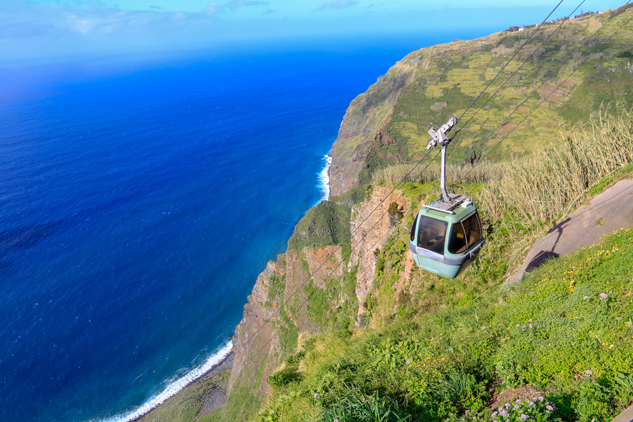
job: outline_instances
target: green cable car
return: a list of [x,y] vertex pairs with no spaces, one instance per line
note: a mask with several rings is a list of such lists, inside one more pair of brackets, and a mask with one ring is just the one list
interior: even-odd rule
[[409,245],[416,263],[422,269],[449,278],[454,278],[474,262],[485,242],[483,235],[481,222],[478,215],[476,207],[469,198],[459,195],[449,194],[446,189],[446,146],[452,141],[445,135],[458,121],[457,116],[451,116],[448,122],[437,131],[429,125],[429,133],[434,138],[429,141],[427,148],[432,150],[438,144],[442,146],[441,186],[442,196],[439,200],[424,206],[418,213],[413,223]]

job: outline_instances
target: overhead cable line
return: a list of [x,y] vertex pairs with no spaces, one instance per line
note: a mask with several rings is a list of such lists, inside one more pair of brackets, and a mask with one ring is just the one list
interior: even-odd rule
[[[315,274],[317,274],[325,264],[332,257],[341,249],[341,245],[338,245],[336,249],[330,253],[318,267],[316,270],[311,273],[308,279],[303,283],[287,298],[285,298],[282,304],[264,324],[253,334],[252,339],[254,339],[264,327],[266,323],[276,316],[280,311],[285,303],[293,297],[314,278]],[[361,222],[349,235],[350,243],[352,241],[354,233],[356,233],[369,218],[391,195],[413,172],[423,160],[427,158],[431,151],[428,151],[404,177],[379,203]],[[430,165],[431,161],[429,162],[423,171]],[[369,230],[373,229],[377,223],[375,223]],[[341,265],[343,260],[336,268]]]
[[[359,265],[362,258],[367,254],[374,251],[374,247],[380,243],[388,235],[392,234],[390,229],[360,255],[356,261],[356,265]],[[258,356],[260,356],[263,351],[272,341],[272,336],[244,365],[244,368],[251,363]],[[284,303],[286,303],[307,284],[318,271],[323,264],[317,270],[312,273],[310,279],[297,288],[289,298],[284,300]],[[328,278],[345,262],[345,258],[342,256],[341,262],[336,267],[332,268],[326,278]],[[300,308],[307,304],[312,297],[313,296],[307,296],[305,300],[301,304]],[[396,199],[402,198],[410,186],[407,186],[400,196]],[[350,253],[347,258],[350,259],[355,247],[351,247]],[[369,230],[372,230],[380,221],[379,219]],[[410,207],[403,215],[403,217],[408,214],[411,209]],[[263,324],[254,336],[261,330],[265,324]],[[340,282],[345,275],[344,273],[339,279]],[[308,321],[306,315],[306,322],[310,325]],[[360,246],[360,242],[356,245],[356,246]],[[327,262],[327,258],[324,262]]]
[[[350,242],[350,257],[356,246],[357,248],[360,244],[360,242],[353,246],[353,235],[386,200],[394,193],[398,186],[402,184],[418,165],[429,155],[431,151],[428,151],[426,155],[421,159],[418,162],[405,176],[379,203],[361,222],[351,233],[349,236]],[[297,288],[288,298],[284,298],[283,305],[291,299],[304,287],[310,282],[326,263],[332,257],[341,249],[341,245],[338,245],[337,248],[326,257],[316,270],[311,273],[308,279]],[[371,231],[388,212],[384,212],[381,216],[367,231]],[[340,263],[335,267],[332,270],[328,276],[329,276],[342,265],[345,261],[343,258]],[[282,307],[280,304],[279,309],[273,313],[269,320],[273,318],[278,314]],[[394,202],[402,198],[409,188],[409,185],[397,199]],[[254,333],[253,337],[255,337],[263,327],[263,326]],[[426,170],[432,161],[429,161],[426,166],[422,171]],[[362,254],[361,257],[366,254]]]
[[[580,67],[590,59],[590,55],[589,57],[579,64],[575,70],[564,80],[544,99],[528,114],[524,118],[521,122],[510,131],[501,141],[496,144],[486,153],[484,157],[475,164],[472,169],[470,169],[466,176],[472,172],[475,167],[487,157],[506,139],[526,120],[531,116],[533,112],[537,109],[555,92],[572,76],[573,76]],[[614,36],[627,24],[633,19],[633,15],[613,34],[608,38],[605,42],[609,41]]]
[[563,2],[565,0],[561,0],[552,10],[530,35],[527,39],[516,51],[513,55],[503,66],[498,72],[495,76],[488,84],[478,95],[460,116],[459,119],[460,121],[466,113],[476,102],[491,85],[497,78],[501,73],[532,38],[541,27],[547,20]]
[[[457,165],[460,166],[465,163],[472,153],[494,134],[499,128],[506,124],[511,117],[543,86],[553,78],[545,78],[545,80],[526,97],[500,124],[476,145],[472,148],[462,161]],[[588,38],[585,41],[582,45],[571,54],[568,57],[553,73],[556,74],[590,41],[615,17],[618,15],[612,14],[606,22]],[[549,94],[546,98],[550,96],[579,69],[581,65],[590,59],[590,56],[579,64],[575,70]],[[544,100],[523,119],[524,122],[545,100]],[[622,29],[623,25],[605,41],[608,41],[618,32]],[[498,143],[494,146],[498,145],[504,140],[516,129],[516,127]],[[480,159],[473,167],[473,168],[482,161]],[[632,0],[629,0],[623,7],[629,4]],[[466,174],[470,174],[471,170]],[[629,22],[628,20],[625,24]]]
[[[590,57],[589,57],[579,64],[572,74],[571,74],[552,91],[545,99],[526,116],[523,120],[524,121],[541,105],[564,83],[585,63],[589,60]],[[589,41],[606,25],[617,15],[612,15],[592,36],[585,41],[581,47],[572,54],[572,57]],[[385,236],[387,236],[391,232],[387,232],[376,242],[362,254],[359,257],[357,261],[357,266],[362,258],[362,257],[366,255],[368,252],[372,251],[373,247],[383,240]],[[613,34],[603,42],[605,43],[612,39],[622,28],[632,20],[633,20],[633,17],[631,17]],[[495,286],[494,285],[489,288],[476,297],[473,301],[481,296]],[[269,338],[269,340],[264,346],[255,356],[260,354],[259,353],[273,340]],[[494,146],[493,149],[495,148],[513,132],[510,132],[505,138]],[[308,298],[302,302],[302,306],[306,304],[310,298],[309,296]],[[328,275],[328,278],[338,267],[337,265]],[[403,196],[406,191],[408,190],[409,186],[408,186],[403,193],[398,199]],[[623,7],[629,4],[631,0],[629,0]],[[301,287],[295,291],[295,293],[301,289]],[[569,59],[560,66],[562,67]],[[370,230],[374,227],[377,223],[375,223]],[[350,257],[352,253],[353,249],[354,250],[353,247],[351,252],[350,253]],[[390,194],[396,189],[395,187],[391,192]],[[404,214],[406,215],[410,210],[410,209]],[[339,263],[339,267],[344,261],[343,259],[340,265]],[[406,177],[412,173],[410,172],[409,172]],[[473,170],[475,166],[479,164],[479,161],[473,168]],[[396,187],[402,183],[402,181],[396,186]],[[534,94],[530,94],[529,98]],[[425,169],[428,168],[428,163],[427,166]],[[372,214],[375,210],[375,208],[372,212]],[[556,71],[560,70],[560,68]],[[381,203],[385,201],[383,199],[383,201]],[[519,107],[521,106],[520,104]],[[471,172],[467,173],[468,174]]]
[[[253,340],[269,321],[277,315],[285,304],[313,279],[315,275],[325,264],[331,257],[341,249],[340,244],[318,267],[315,271],[311,273],[309,278],[303,283],[291,294],[289,298],[285,298],[282,304],[264,324],[252,335]],[[429,150],[411,169],[379,203],[361,222],[349,235],[350,241],[354,234],[369,218],[391,195],[418,167],[429,155],[431,151]],[[501,72],[516,55],[527,43],[543,24],[554,12],[564,0],[561,0],[545,19],[533,32],[530,37],[519,49],[499,72],[491,82],[492,83]],[[462,116],[468,111],[485,90],[485,88],[468,108],[464,112]],[[424,172],[429,166],[432,161],[429,161],[426,166],[422,171]],[[377,222],[368,230],[372,230],[378,222]],[[334,268],[337,269],[344,261]],[[399,199],[405,194],[403,193],[398,199]],[[354,250],[352,246],[351,250]],[[459,132],[458,130],[455,135]],[[365,255],[367,252],[360,257]]]
[[[516,74],[536,53],[540,49],[549,41],[552,36],[556,34],[569,19],[582,5],[587,0],[582,0],[580,4],[566,17],[563,20],[559,26],[537,47],[535,51],[531,53],[511,75],[507,78],[504,81],[490,97],[476,111],[462,126],[459,130],[464,129],[483,108],[489,103],[491,99],[499,93],[499,92]],[[447,158],[448,160],[457,147],[454,145]],[[494,78],[480,95],[494,82]],[[495,77],[495,78],[500,74],[501,70]],[[466,113],[465,111],[462,116]],[[521,50],[517,50],[517,52]]]
[[[352,239],[353,235],[364,223],[386,200],[413,172],[422,162],[429,155],[430,151],[422,158],[416,164],[405,176],[389,193],[370,213],[354,230],[350,235],[350,240]],[[312,273],[307,281],[297,288],[289,298],[285,299],[281,306],[280,305],[278,310],[273,314],[272,318],[281,310],[282,306],[286,303],[300,291],[309,281],[313,279],[315,275],[323,266],[328,259],[341,249],[340,244],[335,251],[331,253],[317,269]],[[368,253],[390,233],[390,231],[388,231],[376,242],[374,244],[358,257],[357,264],[358,265],[363,257]],[[249,361],[245,363],[245,367],[250,364],[255,357],[257,357],[272,340],[272,336],[264,345]],[[612,16],[581,46],[581,48],[603,28],[616,15]],[[341,263],[334,267],[326,277],[328,277],[342,265],[345,261],[342,256]],[[257,335],[270,320],[268,318],[256,332],[253,336],[254,339]],[[585,63],[589,59],[585,59],[578,67],[563,83],[577,71],[580,66]],[[555,90],[550,93],[547,98],[533,110],[530,114],[538,108],[543,102],[549,98]],[[303,301],[301,305],[302,307],[308,302],[311,296]],[[622,27],[607,39],[607,41],[611,39],[615,34],[621,30],[624,25]],[[355,248],[352,245],[348,258],[351,256]],[[398,199],[400,199],[406,192],[410,186],[408,186],[403,192]],[[372,230],[380,220],[379,220],[368,230]],[[427,169],[431,162],[431,160],[424,169],[423,171]],[[505,138],[494,146],[497,147]],[[625,6],[629,4],[631,0],[628,0]],[[569,58],[573,57],[579,49]],[[306,321],[310,327],[309,322],[306,317]],[[406,215],[411,209],[411,208],[404,214]],[[560,66],[562,67],[569,59]],[[625,24],[629,22],[632,18],[630,18]],[[485,291],[484,292],[477,297],[481,297]],[[530,98],[534,93],[527,97]],[[473,168],[480,163],[478,162]],[[516,109],[520,108],[520,104]],[[561,83],[557,88],[563,84]],[[356,245],[358,247],[360,243]],[[524,120],[527,119],[528,115]],[[557,71],[561,69],[559,68]],[[509,136],[509,134],[505,137]],[[489,289],[485,290],[488,291]]]

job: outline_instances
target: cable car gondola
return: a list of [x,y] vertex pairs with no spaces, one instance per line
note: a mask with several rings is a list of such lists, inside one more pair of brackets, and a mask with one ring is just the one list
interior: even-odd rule
[[449,194],[446,189],[446,148],[452,139],[445,136],[459,120],[454,115],[437,131],[430,124],[428,133],[433,137],[427,145],[427,149],[432,149],[439,144],[442,148],[441,175],[441,186],[442,194],[440,199],[423,207],[418,213],[415,219],[411,230],[410,249],[419,268],[447,278],[454,278],[474,262],[485,242],[483,235],[481,222],[478,215],[476,206],[471,199],[461,195]]

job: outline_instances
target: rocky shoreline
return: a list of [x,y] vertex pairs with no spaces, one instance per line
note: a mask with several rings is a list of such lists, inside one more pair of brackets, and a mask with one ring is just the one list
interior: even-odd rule
[[[231,369],[235,358],[235,354],[232,350],[224,359],[207,371],[186,385],[181,391],[181,393],[216,376],[220,373]],[[227,399],[226,389],[218,386],[208,392],[204,397],[204,401],[201,408],[200,414],[209,414],[223,406]],[[136,422],[153,420],[154,414],[167,404],[172,399],[170,399],[156,407],[149,412],[132,420],[131,422]]]

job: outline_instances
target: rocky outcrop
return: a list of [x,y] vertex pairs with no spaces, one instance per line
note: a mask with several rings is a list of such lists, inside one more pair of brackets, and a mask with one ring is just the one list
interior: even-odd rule
[[[243,318],[236,328],[233,340],[233,350],[235,357],[227,389],[229,393],[239,383],[241,387],[253,388],[263,394],[269,389],[266,380],[270,373],[280,365],[281,350],[278,329],[292,323],[301,332],[308,332],[320,329],[310,324],[306,315],[308,303],[304,289],[311,276],[315,286],[325,289],[325,283],[328,278],[340,277],[343,273],[341,248],[332,245],[316,249],[305,248],[302,252],[290,251],[279,256],[277,262],[269,262],[265,269],[259,276],[244,308]],[[273,291],[274,283],[283,283],[283,301]],[[282,312],[289,317],[287,322],[279,318]]]
[[[243,317],[236,330],[233,340],[235,359],[228,385],[229,393],[239,381],[241,387],[255,388],[263,395],[269,389],[265,378],[280,365],[279,327],[287,323],[281,320],[279,311],[284,311],[290,321],[301,333],[313,332],[321,329],[311,324],[306,315],[309,302],[304,289],[310,278],[317,288],[326,289],[326,280],[342,277],[344,268],[342,249],[334,244],[315,249],[305,247],[302,251],[290,251],[279,256],[277,262],[270,262],[259,276],[244,308]],[[401,192],[377,186],[367,200],[355,208],[353,218],[350,224],[353,232],[351,253],[348,270],[358,264],[356,295],[358,299],[360,315],[366,297],[372,287],[376,269],[376,257],[372,251],[384,247],[394,221],[387,211],[393,202],[397,203],[397,209],[401,211],[409,207]],[[275,295],[273,283],[283,281],[283,302]]]
[[358,265],[356,292],[359,304],[358,315],[363,315],[363,305],[368,294],[371,290],[375,279],[377,256],[373,252],[379,248],[383,248],[388,239],[388,235],[393,226],[392,216],[388,212],[390,206],[393,202],[397,203],[399,211],[408,209],[408,204],[401,191],[379,186],[376,186],[369,199],[356,208],[351,222],[352,238],[352,250],[350,266]]
[[[274,332],[274,326],[270,322],[275,321],[280,304],[269,296],[272,283],[271,279],[273,275],[281,276],[285,274],[283,268],[276,262],[271,261],[259,276],[244,308],[243,318],[236,328],[233,340],[233,352],[235,356],[227,388],[227,394],[229,394],[245,367],[256,368],[262,364],[264,357],[274,355],[278,347],[278,339]],[[241,386],[259,389],[266,391],[268,385],[260,380],[246,378]],[[264,371],[267,375],[276,364],[275,359],[267,359]]]
[[315,284],[321,288],[325,288],[325,282],[327,278],[333,278],[342,276],[343,272],[343,266],[340,265],[342,253],[340,247],[335,245],[330,245],[313,251],[308,248],[303,249],[304,254],[308,263],[309,269]]

